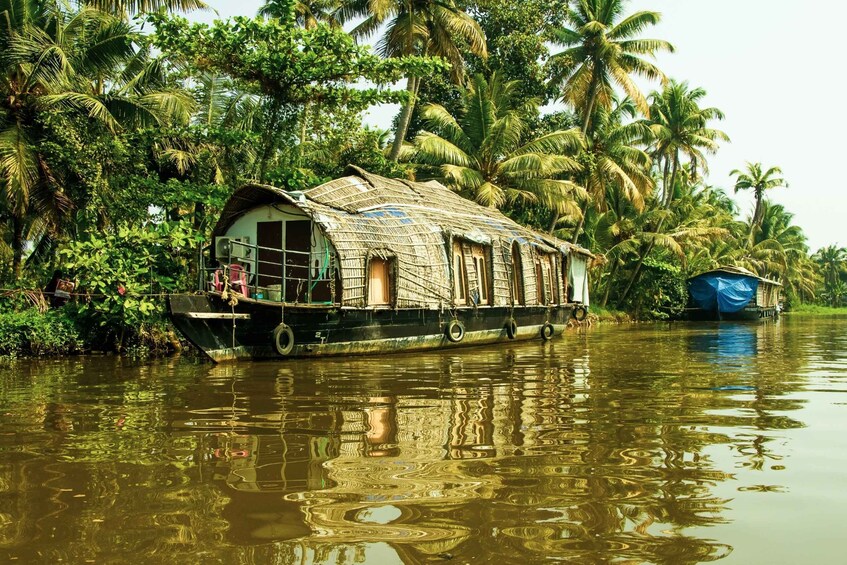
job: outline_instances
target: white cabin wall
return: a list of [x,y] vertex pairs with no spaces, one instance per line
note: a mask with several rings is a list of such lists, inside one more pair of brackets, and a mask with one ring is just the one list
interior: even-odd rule
[[[257,242],[257,226],[258,222],[281,221],[293,221],[312,220],[309,216],[293,206],[285,205],[269,205],[256,208],[247,212],[236,220],[228,229],[224,235],[236,238],[248,237],[250,245],[255,246]],[[334,252],[316,222],[312,221],[312,257],[310,264],[313,268],[316,258],[319,262],[319,266],[315,275],[324,269],[326,260],[326,250],[329,245],[330,256]],[[285,236],[285,229],[283,225],[283,239]]]

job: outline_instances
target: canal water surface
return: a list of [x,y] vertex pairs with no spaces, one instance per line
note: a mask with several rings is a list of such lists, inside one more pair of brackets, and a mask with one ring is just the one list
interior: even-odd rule
[[114,358],[6,362],[0,365],[0,563],[533,563],[555,561],[578,563],[819,563],[843,561],[847,493],[847,319],[784,318],[775,324],[603,325],[552,341],[433,353],[362,358],[213,365],[181,358],[140,364]]

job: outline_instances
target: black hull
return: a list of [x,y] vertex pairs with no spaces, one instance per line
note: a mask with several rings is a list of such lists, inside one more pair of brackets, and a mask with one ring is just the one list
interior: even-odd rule
[[[310,357],[336,355],[372,354],[488,344],[520,340],[541,339],[543,330],[555,336],[563,332],[575,305],[461,308],[440,310],[418,309],[366,309],[331,306],[288,305],[243,299],[234,306],[224,303],[217,294],[210,294],[172,296],[168,301],[174,326],[193,344],[216,362],[240,359],[281,359],[287,357]],[[285,355],[280,354],[274,340],[274,330],[283,323],[291,329],[294,338],[291,352]],[[462,338],[455,341],[448,338],[448,326],[457,319],[465,329]],[[511,319],[516,324],[509,328]]]
[[715,311],[696,308],[691,308],[685,311],[687,318],[692,321],[757,321],[772,320],[777,318],[779,314],[776,307],[748,307],[738,312],[730,313],[723,312],[719,313]]

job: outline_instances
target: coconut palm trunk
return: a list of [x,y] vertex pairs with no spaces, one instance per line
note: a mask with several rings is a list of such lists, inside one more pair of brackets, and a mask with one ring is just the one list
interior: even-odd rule
[[[590,93],[586,108],[582,126],[582,133],[586,140],[591,143],[588,133],[590,124],[590,118],[597,100],[597,81],[592,79],[592,84],[590,88]],[[590,205],[590,200],[586,199],[581,208],[582,214],[572,236],[572,243],[576,244],[584,226],[585,216]],[[552,234],[559,219],[559,213],[554,211],[554,216],[549,231]]]
[[610,272],[605,291],[600,305],[602,308],[606,308],[611,291],[613,285],[612,284],[617,273],[618,268],[620,263],[619,261],[615,261]]
[[[622,305],[628,297],[631,290],[639,279],[644,262],[655,246],[655,241],[651,241],[643,245],[639,254],[639,258],[634,270],[620,298],[619,305]],[[673,201],[674,191],[674,185],[678,173],[679,157],[677,152],[673,157],[670,178],[667,174],[669,159],[665,160],[665,174],[664,178],[665,182],[665,190],[663,206],[663,210],[669,210]],[[660,233],[665,221],[664,215],[659,221],[654,233]]]
[[389,158],[393,161],[397,161],[409,127],[416,100],[417,95],[420,85],[420,77],[409,77],[406,90],[409,98],[404,105],[399,120],[391,152]]
[[676,181],[679,169],[679,163],[680,163],[678,154],[676,154],[672,162],[672,170],[669,179],[666,178],[667,184],[665,188],[665,197],[664,208],[668,209],[673,201],[675,190]]
[[751,235],[756,227],[761,225],[762,221],[762,203],[764,191],[765,190],[757,188],[755,191],[755,204],[752,222],[751,223]]
[[23,221],[19,217],[14,217],[12,221],[13,226],[12,235],[13,263],[13,280],[19,281],[22,271],[22,264],[24,241],[23,233],[24,229]]

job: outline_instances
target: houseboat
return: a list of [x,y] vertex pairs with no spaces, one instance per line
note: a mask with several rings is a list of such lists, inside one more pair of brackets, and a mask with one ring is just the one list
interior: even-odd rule
[[781,283],[764,278],[742,267],[726,266],[714,270],[702,273],[687,280],[690,300],[687,310],[689,319],[698,320],[748,320],[771,319],[778,317]]
[[589,305],[587,269],[591,254],[584,249],[520,226],[494,209],[478,206],[435,181],[421,182],[384,178],[351,166],[348,175],[303,192],[293,192],[254,183],[238,189],[225,206],[213,233],[213,244],[201,255],[201,288],[199,293],[169,297],[170,313],[177,330],[214,361],[382,353],[535,339],[548,340],[562,332],[571,318],[584,319]]

